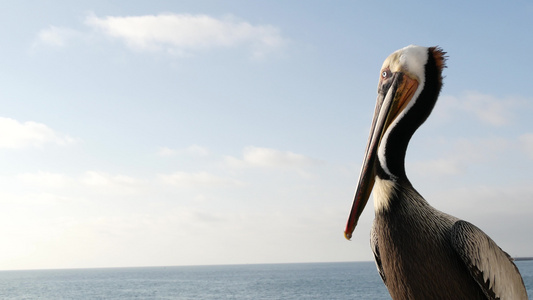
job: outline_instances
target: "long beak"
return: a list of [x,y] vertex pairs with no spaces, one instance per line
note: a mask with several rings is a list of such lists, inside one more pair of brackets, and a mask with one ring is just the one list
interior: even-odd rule
[[382,91],[378,94],[377,101],[368,141],[351,211],[344,234],[346,239],[351,239],[359,218],[367,203],[374,185],[377,153],[382,137],[389,126],[395,118],[406,106],[413,96],[418,86],[417,81],[402,73],[394,73],[391,84],[387,91]]

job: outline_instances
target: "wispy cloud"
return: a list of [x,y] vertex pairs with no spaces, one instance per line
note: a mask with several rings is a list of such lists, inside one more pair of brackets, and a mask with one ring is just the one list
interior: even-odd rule
[[458,157],[449,157],[445,158],[441,158],[424,161],[420,161],[409,163],[409,167],[411,167],[416,172],[422,174],[433,173],[431,174],[449,175],[453,175],[462,172],[463,168],[461,164],[462,158]]
[[188,188],[193,187],[204,187],[202,188],[215,187],[241,186],[245,184],[238,180],[232,178],[219,176],[206,172],[196,172],[192,173],[179,171],[169,174],[162,174],[158,175],[158,178],[162,183],[178,187],[184,187]]
[[529,158],[533,159],[533,133],[526,133],[528,134],[524,134],[519,138],[520,144],[520,149],[524,149],[523,150]]
[[47,28],[43,29],[38,32],[37,37],[34,43],[34,47],[40,44],[56,47],[64,47],[73,39],[81,37],[81,33],[75,30],[68,28],[58,27],[54,26],[50,26]]
[[205,147],[204,147],[197,145],[192,145],[188,147],[180,149],[174,149],[166,147],[162,147],[158,150],[157,154],[160,156],[167,157],[179,155],[184,154],[196,156],[206,156],[209,154],[209,150]]
[[[430,160],[409,162],[408,165],[416,172],[420,174],[451,175],[458,174],[464,172],[467,167],[475,163],[490,161],[496,158],[502,153],[513,147],[514,141],[509,139],[498,137],[490,138],[471,138],[469,139],[463,138],[452,140],[444,139],[439,142],[442,146],[441,150],[443,150],[446,156]],[[435,144],[435,141],[430,142]]]
[[153,188],[152,181],[123,174],[112,174],[101,171],[87,171],[77,174],[58,173],[46,171],[37,171],[18,174],[14,176],[13,186],[18,187],[22,190],[27,191],[31,201],[38,197],[44,204],[48,198],[50,203],[55,203],[59,199],[69,199],[75,202],[85,199],[89,199],[96,194],[102,199],[110,197],[122,196],[135,198],[140,195],[144,195],[144,192]]
[[114,175],[103,172],[93,171],[87,171],[80,177],[79,182],[84,186],[89,187],[93,190],[100,190],[105,193],[111,192],[115,193],[126,194],[132,193],[139,192],[143,186],[144,182],[140,179],[125,175]]
[[76,141],[75,139],[63,134],[58,133],[44,124],[31,121],[22,122],[9,118],[0,117],[0,148],[17,149],[31,147],[40,147],[48,143],[60,145],[65,145],[70,144]]
[[320,164],[320,161],[306,156],[288,151],[281,151],[275,149],[249,146],[243,149],[243,158],[239,159],[234,157],[226,157],[226,162],[233,167],[252,167],[275,168],[290,168],[299,169]]
[[166,14],[134,16],[111,16],[99,17],[93,14],[88,15],[83,23],[92,30],[88,32],[79,31],[71,29],[52,26],[42,30],[37,35],[36,44],[44,44],[57,47],[64,46],[72,39],[88,37],[94,34],[121,41],[129,48],[137,51],[162,52],[180,56],[192,55],[202,51],[220,48],[245,48],[250,50],[253,58],[261,58],[270,53],[277,51],[288,43],[288,39],[282,36],[279,28],[271,25],[254,25],[248,22],[232,17],[218,18],[202,14],[197,15],[187,14],[179,14],[166,13]]
[[173,14],[161,14],[157,15],[133,16],[122,17],[110,16],[100,18],[93,15],[86,18],[86,24],[102,32],[109,37],[117,38],[125,42],[129,47],[139,50],[158,51],[162,50],[172,53],[182,54],[198,50],[223,47],[233,47],[241,45],[246,45],[252,48],[254,56],[260,56],[283,45],[285,41],[277,28],[269,25],[253,25],[247,22],[237,20],[233,18],[225,18],[219,19],[205,15]]
[[74,182],[64,174],[39,171],[34,173],[25,173],[17,175],[17,179],[18,179],[25,183],[33,186],[37,186],[45,188],[53,188],[55,189],[60,188],[64,188],[68,185]]
[[438,109],[436,109],[437,115],[443,118],[450,119],[452,114],[460,116],[455,112],[459,111],[474,116],[478,120],[483,123],[494,126],[503,126],[511,123],[516,113],[515,111],[526,103],[524,99],[516,97],[506,97],[500,98],[495,96],[474,91],[468,91],[459,96],[443,95],[439,100]]

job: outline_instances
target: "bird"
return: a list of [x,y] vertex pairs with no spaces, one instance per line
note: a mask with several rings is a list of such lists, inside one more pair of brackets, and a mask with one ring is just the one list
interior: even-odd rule
[[369,136],[351,211],[344,233],[346,238],[350,240],[359,218],[373,190],[375,216],[372,228],[370,242],[379,274],[393,299],[529,299],[521,275],[512,258],[495,243],[491,238],[475,225],[440,211],[430,205],[416,190],[407,177],[405,170],[405,157],[409,141],[414,133],[427,119],[434,107],[442,87],[442,73],[448,57],[441,47],[426,47],[411,45],[394,52],[386,58],[380,71],[377,100]]

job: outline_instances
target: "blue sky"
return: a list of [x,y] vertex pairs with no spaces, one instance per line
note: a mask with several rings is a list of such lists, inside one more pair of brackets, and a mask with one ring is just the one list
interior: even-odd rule
[[442,47],[449,55],[442,94],[432,115],[413,137],[407,155],[407,173],[413,184],[433,206],[478,225],[512,256],[531,256],[533,247],[530,231],[533,226],[533,188],[530,183],[533,164],[532,96],[530,92],[533,43],[533,5],[528,1],[449,3],[327,1],[194,1],[21,1],[0,4],[0,104],[0,248],[0,269],[111,267],[372,260],[368,237],[373,216],[372,206],[367,207],[350,243],[343,236],[375,104],[378,75],[382,62],[391,52],[410,44]]

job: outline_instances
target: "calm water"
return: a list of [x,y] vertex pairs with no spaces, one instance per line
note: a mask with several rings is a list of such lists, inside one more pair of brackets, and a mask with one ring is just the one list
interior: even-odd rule
[[[389,295],[378,275],[373,262],[351,262],[347,263],[274,264],[261,265],[207,266],[94,269],[17,271],[0,271],[0,299],[390,299]],[[519,261],[517,264],[524,278],[530,297],[533,293],[533,261]]]

